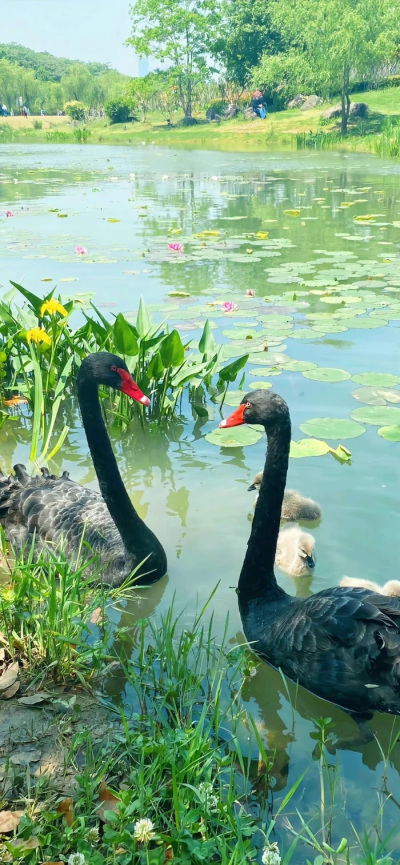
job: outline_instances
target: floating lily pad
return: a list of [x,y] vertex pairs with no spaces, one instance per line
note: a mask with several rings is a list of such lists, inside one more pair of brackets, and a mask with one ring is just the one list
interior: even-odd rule
[[346,418],[322,418],[319,417],[311,419],[300,425],[301,431],[312,437],[343,440],[361,436],[367,430],[360,424]]
[[347,331],[348,327],[340,323],[334,322],[330,324],[328,322],[324,323],[315,324],[312,329],[317,333],[324,334],[335,333],[339,333]]
[[261,381],[257,382],[251,382],[249,386],[250,386],[251,389],[268,389],[272,387],[272,383],[271,383],[267,381]]
[[222,330],[223,335],[230,339],[236,340],[240,340],[253,339],[260,336],[260,333],[255,334],[249,330],[249,331],[245,330],[235,329],[231,329],[227,330]]
[[318,368],[302,372],[304,378],[318,381],[331,382],[337,382],[346,380],[351,378],[351,374],[345,370],[339,368],[317,367]]
[[320,338],[323,334],[317,332],[311,328],[300,328],[300,329],[293,331],[290,335],[291,338],[300,339],[305,339],[314,340]]
[[285,364],[284,371],[299,372],[303,372],[317,367],[316,363],[304,361],[295,360],[291,360],[289,363]]
[[387,440],[395,442],[400,442],[400,425],[392,425],[388,426],[384,426],[377,430],[378,435]]
[[353,381],[359,384],[374,387],[394,387],[400,383],[400,377],[392,374],[368,372],[367,373],[357,374],[352,377]]
[[341,319],[342,323],[348,327],[348,329],[375,329],[386,326],[388,322],[386,320],[376,319],[372,319],[369,317],[365,318],[357,318],[351,319],[343,318]]
[[383,407],[373,406],[362,406],[362,407],[355,409],[351,412],[351,416],[354,420],[372,425],[382,426],[400,423],[400,408],[396,408],[387,406]]
[[368,405],[383,406],[387,404],[387,402],[392,403],[400,403],[400,390],[391,389],[380,387],[368,387],[362,387],[357,389],[352,392],[352,396],[358,401]]
[[318,439],[311,438],[307,439],[304,439],[297,442],[292,440],[290,447],[290,452],[289,456],[293,458],[312,457],[324,455],[329,452],[330,448],[327,443]]
[[[243,391],[230,391],[228,390],[225,396],[224,403],[230,406],[239,406],[244,396],[245,395]],[[223,397],[223,392],[216,397],[216,402],[221,402]]]
[[252,445],[258,442],[262,436],[261,432],[246,425],[235,427],[222,429],[218,428],[209,433],[205,436],[206,440],[212,444],[222,447],[234,448]]

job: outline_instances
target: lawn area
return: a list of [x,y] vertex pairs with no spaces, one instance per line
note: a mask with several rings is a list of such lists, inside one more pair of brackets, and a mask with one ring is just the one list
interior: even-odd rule
[[[86,143],[128,144],[155,143],[166,146],[228,150],[258,150],[299,147],[297,136],[314,136],[321,132],[326,145],[361,151],[375,150],[374,141],[380,137],[384,123],[388,118],[400,115],[400,89],[391,88],[383,91],[370,91],[352,95],[352,102],[366,101],[370,109],[368,120],[350,120],[348,136],[344,138],[340,137],[340,124],[336,119],[329,123],[321,123],[321,116],[324,110],[330,106],[326,104],[305,112],[297,109],[269,114],[265,121],[259,120],[251,121],[239,119],[219,124],[207,122],[202,114],[196,117],[196,123],[191,126],[183,126],[177,111],[170,126],[160,113],[149,114],[147,122],[134,122],[110,125],[108,119],[92,120],[86,125],[90,133]],[[79,130],[83,125],[76,126],[65,117],[51,116],[42,118],[7,117],[0,120],[0,140],[11,142],[15,140],[27,142],[76,143],[81,141]],[[42,121],[42,128],[33,128],[36,120]]]

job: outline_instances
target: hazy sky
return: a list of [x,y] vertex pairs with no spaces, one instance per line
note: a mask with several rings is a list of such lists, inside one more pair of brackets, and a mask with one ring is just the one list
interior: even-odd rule
[[125,47],[123,43],[131,33],[131,23],[129,13],[130,0],[0,0],[0,42],[16,42],[38,51],[47,51],[55,55],[85,61],[110,62],[113,67],[126,74],[138,75],[138,61],[132,48]]

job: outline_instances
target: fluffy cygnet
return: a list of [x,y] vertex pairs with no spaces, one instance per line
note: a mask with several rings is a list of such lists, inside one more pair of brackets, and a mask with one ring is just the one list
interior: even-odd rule
[[315,538],[309,533],[304,531],[295,523],[290,522],[283,526],[279,533],[275,561],[278,566],[285,572],[297,577],[311,575],[315,566]]
[[396,580],[391,580],[382,586],[372,581],[344,576],[340,582],[340,586],[345,587],[363,588],[379,594],[394,597],[400,597],[400,581]]
[[[293,521],[301,520],[308,521],[318,521],[321,517],[321,507],[313,500],[304,496],[299,491],[287,489],[285,490],[281,514],[281,518],[286,520]],[[253,483],[249,486],[248,491],[256,490],[259,492],[262,482],[263,473],[259,472],[255,477]]]

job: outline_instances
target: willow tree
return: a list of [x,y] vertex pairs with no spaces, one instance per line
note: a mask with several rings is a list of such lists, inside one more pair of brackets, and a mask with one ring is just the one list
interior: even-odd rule
[[304,87],[313,87],[318,94],[327,98],[340,94],[341,104],[341,133],[346,135],[350,108],[350,90],[352,82],[363,79],[371,80],[382,67],[397,57],[400,28],[400,0],[276,0],[270,6],[270,17],[272,24],[279,33],[286,50],[274,57],[265,52],[254,75],[258,85],[281,86],[289,83],[299,91]]

